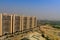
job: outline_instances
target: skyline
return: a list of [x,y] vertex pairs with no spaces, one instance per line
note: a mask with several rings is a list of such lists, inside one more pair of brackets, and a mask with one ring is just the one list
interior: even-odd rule
[[27,15],[34,16],[34,15],[38,17],[39,19],[43,19],[54,20],[60,20],[60,10],[59,12],[60,8],[60,0],[0,0],[0,13],[17,13],[23,15]]

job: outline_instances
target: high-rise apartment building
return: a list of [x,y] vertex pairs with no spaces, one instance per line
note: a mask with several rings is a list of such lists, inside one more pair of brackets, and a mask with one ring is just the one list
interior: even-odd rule
[[14,14],[13,17],[13,33],[16,32],[20,31],[20,26],[21,22],[20,24],[21,19],[20,21],[20,16]]
[[8,33],[12,33],[12,15],[8,14],[0,14],[0,35],[2,35]]
[[23,31],[23,20],[24,16],[15,15],[14,13],[13,18],[13,33],[18,32],[18,31],[21,32]]
[[30,27],[29,25],[30,29],[36,28],[34,27],[37,27],[37,21],[35,16],[33,16],[28,19],[30,19],[29,23]]
[[0,35],[2,35],[8,33],[23,32],[29,31],[29,30],[34,28],[37,27],[37,20],[35,16],[23,16],[12,14],[0,14]]
[[37,21],[35,16],[30,17],[32,16],[24,16],[22,20],[23,22],[22,21],[23,26],[21,27],[23,27],[23,31],[27,31],[32,29],[36,27],[37,27]]

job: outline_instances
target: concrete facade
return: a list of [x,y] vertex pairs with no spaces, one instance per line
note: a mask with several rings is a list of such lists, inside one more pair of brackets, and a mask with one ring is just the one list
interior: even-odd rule
[[12,33],[12,15],[8,14],[0,14],[0,35],[3,35],[8,33]]
[[22,16],[14,14],[0,14],[0,36],[5,34],[6,33],[10,33],[21,32],[30,30],[32,27],[32,29],[36,27],[37,27],[37,20],[35,16]]
[[13,33],[16,32],[20,31],[21,27],[20,29],[21,25],[21,19],[20,21],[21,17],[19,16],[14,14],[13,17]]

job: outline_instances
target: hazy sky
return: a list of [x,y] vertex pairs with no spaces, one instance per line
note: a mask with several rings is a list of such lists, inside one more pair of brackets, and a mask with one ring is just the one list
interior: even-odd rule
[[41,19],[45,19],[54,20],[60,20],[60,0],[0,0],[0,13],[15,13],[13,12],[23,15],[29,15],[34,16],[34,15]]

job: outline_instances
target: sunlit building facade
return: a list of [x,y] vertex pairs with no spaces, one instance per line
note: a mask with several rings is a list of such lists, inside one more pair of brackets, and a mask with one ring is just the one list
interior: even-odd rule
[[12,33],[12,15],[8,14],[0,14],[0,35],[3,35],[8,33]]
[[24,16],[13,14],[0,14],[0,35],[3,35],[7,33],[11,33],[22,32],[26,32],[30,30],[35,28],[36,26],[37,28],[37,20],[35,16]]
[[16,32],[20,31],[20,26],[21,28],[20,24],[21,25],[20,21],[21,23],[20,16],[14,14],[13,17],[13,33]]

